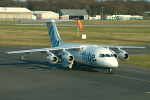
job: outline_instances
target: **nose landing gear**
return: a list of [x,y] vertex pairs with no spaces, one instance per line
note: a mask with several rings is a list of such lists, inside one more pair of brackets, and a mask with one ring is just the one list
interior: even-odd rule
[[108,73],[111,74],[113,74],[113,70],[111,69],[109,69]]

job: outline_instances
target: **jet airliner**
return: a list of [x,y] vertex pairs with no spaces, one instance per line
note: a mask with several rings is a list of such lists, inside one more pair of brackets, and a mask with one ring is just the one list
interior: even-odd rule
[[[47,20],[25,20],[28,21],[46,22],[50,41],[51,47],[47,48],[34,49],[17,51],[5,52],[8,54],[18,53],[22,53],[41,52],[46,52],[47,56],[46,58],[49,63],[51,64],[55,64],[58,62],[58,58],[60,58],[63,62],[62,67],[65,67],[67,70],[72,68],[73,64],[82,64],[86,65],[91,68],[102,68],[109,69],[109,74],[111,74],[114,72],[111,70],[118,67],[118,63],[117,58],[118,58],[123,61],[125,61],[129,59],[129,54],[124,50],[131,48],[144,48],[146,47],[128,46],[122,46],[104,45],[96,45],[84,44],[80,44],[64,42],[61,39],[56,26],[55,21],[65,21],[65,20],[59,20],[49,19]],[[70,21],[71,20],[67,20],[66,21]]]

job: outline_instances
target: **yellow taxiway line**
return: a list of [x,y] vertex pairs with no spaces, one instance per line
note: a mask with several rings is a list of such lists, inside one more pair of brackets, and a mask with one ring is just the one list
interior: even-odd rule
[[144,80],[136,78],[129,77],[118,75],[113,74],[113,76],[120,77],[120,78],[124,78],[134,80],[145,82],[146,82],[150,83],[150,81],[148,80]]

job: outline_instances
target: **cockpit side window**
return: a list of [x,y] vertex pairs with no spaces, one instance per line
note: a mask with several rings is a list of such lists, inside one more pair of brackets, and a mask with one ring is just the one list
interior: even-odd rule
[[99,58],[100,57],[105,57],[105,54],[100,54]]
[[110,54],[105,54],[106,57],[110,57]]
[[114,57],[114,55],[112,54],[100,54],[99,57],[103,57],[101,58],[106,57]]
[[105,54],[102,54],[102,57],[105,57]]

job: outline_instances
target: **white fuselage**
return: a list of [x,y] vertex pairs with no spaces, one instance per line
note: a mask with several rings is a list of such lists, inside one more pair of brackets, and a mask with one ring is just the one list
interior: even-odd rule
[[82,45],[83,47],[82,49],[74,50],[66,50],[75,57],[74,58],[74,59],[76,62],[77,63],[83,64],[90,65],[93,67],[98,68],[110,68],[108,69],[118,67],[118,62],[111,50],[106,48],[100,47],[95,46],[97,45]]

